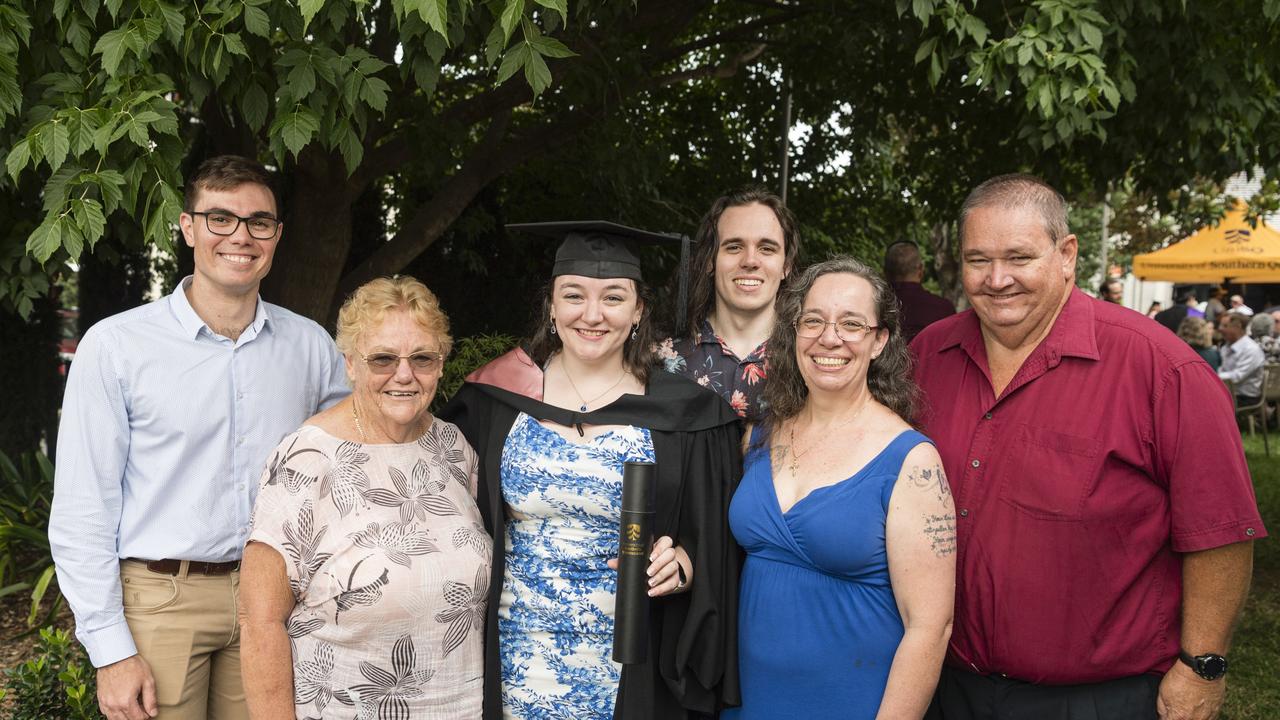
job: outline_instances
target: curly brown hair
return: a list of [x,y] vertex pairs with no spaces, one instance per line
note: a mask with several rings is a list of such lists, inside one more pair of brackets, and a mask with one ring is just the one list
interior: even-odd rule
[[880,355],[872,361],[868,369],[867,384],[873,398],[893,411],[907,423],[912,424],[918,390],[911,376],[911,357],[900,329],[899,303],[891,287],[877,271],[850,256],[838,256],[806,268],[778,297],[777,319],[768,342],[768,375],[764,395],[768,408],[763,432],[797,415],[805,404],[809,391],[801,375],[796,358],[796,324],[801,314],[805,299],[817,279],[824,275],[837,273],[850,274],[865,280],[872,286],[877,325],[888,333],[888,339]]

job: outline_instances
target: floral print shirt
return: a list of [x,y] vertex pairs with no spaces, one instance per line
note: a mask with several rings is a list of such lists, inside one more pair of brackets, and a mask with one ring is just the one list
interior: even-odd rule
[[752,422],[758,421],[768,408],[762,393],[767,373],[766,348],[767,341],[763,342],[744,358],[739,358],[713,330],[708,320],[704,318],[700,325],[699,332],[691,338],[667,338],[658,345],[657,354],[666,371],[686,377],[720,394],[740,416]]
[[283,440],[269,461],[261,482],[250,540],[271,546],[283,557],[295,603],[286,625],[291,647],[296,717],[338,720],[478,719],[481,715],[483,676],[483,639],[492,546],[475,503],[477,457],[455,426],[437,419],[417,442],[373,445],[342,440],[308,424]]

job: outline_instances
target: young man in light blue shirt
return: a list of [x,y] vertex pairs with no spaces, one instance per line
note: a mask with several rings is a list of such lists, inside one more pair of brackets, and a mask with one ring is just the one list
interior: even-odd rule
[[258,162],[224,155],[204,162],[187,184],[181,231],[194,252],[195,272],[166,297],[96,323],[83,337],[69,375],[62,413],[50,537],[60,587],[75,614],[77,635],[97,669],[99,705],[109,720],[247,718],[240,678],[237,615],[238,568],[260,475],[268,455],[283,436],[348,393],[342,360],[327,332],[316,323],[258,298],[259,283],[268,272],[283,229],[269,174]]

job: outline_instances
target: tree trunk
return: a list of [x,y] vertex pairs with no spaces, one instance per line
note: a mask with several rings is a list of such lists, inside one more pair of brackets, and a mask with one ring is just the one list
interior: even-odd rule
[[47,450],[52,457],[56,437],[57,413],[62,393],[62,378],[59,372],[58,343],[60,327],[54,301],[46,296],[35,301],[30,317],[24,319],[15,312],[0,311],[0,359],[0,392],[6,400],[0,403],[0,450],[16,462],[19,454],[39,449],[42,440],[47,441]]
[[287,171],[283,198],[285,221],[271,271],[263,284],[263,298],[324,324],[327,320],[351,247],[352,209],[354,199],[349,188],[347,174],[341,157],[312,146],[303,151],[297,164]]
[[955,304],[958,310],[966,309],[968,305],[961,282],[961,273],[958,241],[954,236],[952,222],[935,222],[930,229],[930,240],[932,251],[934,269],[940,290],[944,296]]

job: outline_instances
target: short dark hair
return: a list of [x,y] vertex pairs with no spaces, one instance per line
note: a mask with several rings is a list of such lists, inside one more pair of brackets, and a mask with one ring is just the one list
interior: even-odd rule
[[959,234],[963,245],[966,220],[974,210],[986,207],[1016,208],[1029,206],[1040,212],[1044,229],[1052,244],[1056,244],[1070,234],[1067,219],[1067,206],[1064,198],[1059,192],[1039,177],[1024,173],[1011,173],[990,178],[974,188],[963,203],[959,218]]
[[[715,260],[719,245],[718,225],[722,215],[729,208],[758,204],[771,208],[783,231],[784,269],[789,273],[794,269],[801,242],[797,221],[779,196],[759,186],[748,186],[727,193],[717,198],[702,218],[697,231],[691,265],[692,278],[690,283],[688,325],[685,330],[690,338],[696,335],[702,320],[709,316],[715,305],[715,286],[714,282]],[[782,288],[787,284],[784,278]]]
[[184,211],[189,213],[195,210],[200,192],[205,189],[217,191],[231,190],[246,184],[258,184],[267,188],[271,194],[278,215],[280,210],[279,201],[274,184],[274,177],[263,165],[251,159],[235,155],[222,155],[206,159],[188,179],[185,186]]
[[1099,296],[1107,296],[1110,287],[1114,285],[1121,285],[1123,288],[1123,282],[1117,278],[1105,278],[1101,283],[1099,287]]
[[1245,334],[1248,334],[1249,320],[1245,315],[1234,312],[1219,315],[1219,327],[1223,323],[1231,324]]
[[884,272],[886,280],[893,282],[904,280],[919,270],[924,269],[918,246],[914,242],[907,240],[901,240],[893,243],[886,249],[884,263]]
[[909,423],[913,422],[918,390],[911,376],[911,357],[901,330],[898,299],[884,278],[872,268],[849,256],[841,255],[808,267],[779,295],[776,320],[768,344],[769,377],[764,390],[764,396],[768,406],[767,424],[772,427],[796,415],[803,406],[809,392],[797,365],[795,324],[800,317],[806,295],[821,276],[834,273],[850,274],[865,280],[872,286],[877,325],[888,333],[888,339],[881,353],[870,365],[867,375],[867,385],[873,397]]

